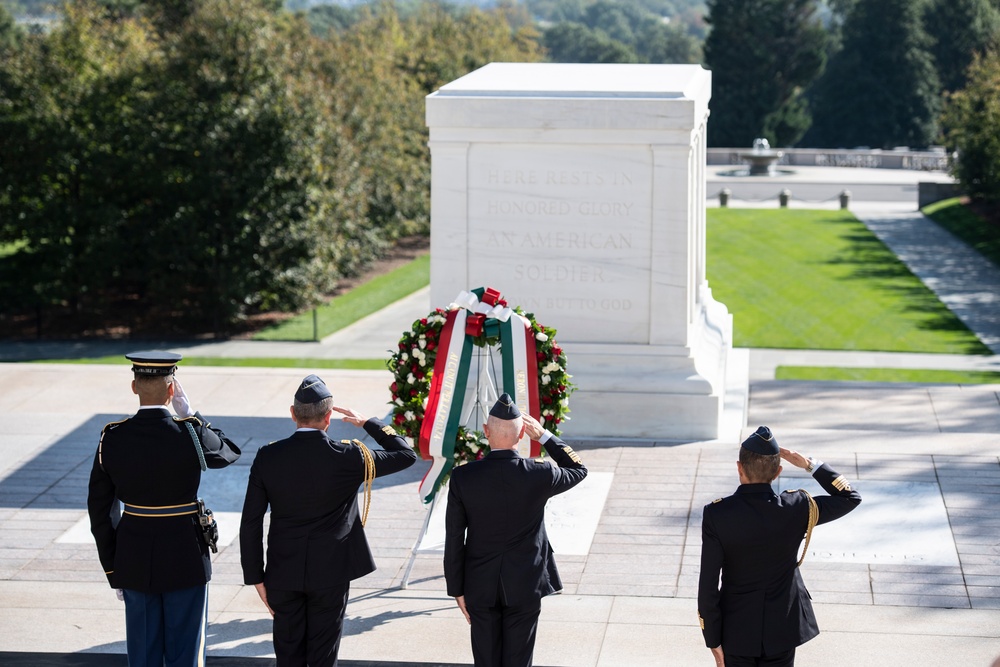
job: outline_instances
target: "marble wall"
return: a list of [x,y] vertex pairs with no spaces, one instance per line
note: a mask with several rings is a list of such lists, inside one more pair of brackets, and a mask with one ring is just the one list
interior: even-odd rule
[[431,303],[445,306],[460,290],[491,285],[546,324],[556,327],[578,389],[571,399],[572,415],[566,434],[594,436],[716,438],[722,410],[727,352],[731,345],[731,318],[724,306],[713,300],[705,278],[705,139],[711,74],[696,65],[603,65],[494,63],[448,84],[426,99],[432,161]]

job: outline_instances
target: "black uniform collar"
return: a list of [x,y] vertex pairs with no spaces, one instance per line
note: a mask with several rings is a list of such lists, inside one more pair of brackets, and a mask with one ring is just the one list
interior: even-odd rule
[[169,410],[166,406],[143,406],[137,411],[135,416],[140,417],[162,418],[171,414]]
[[509,450],[491,450],[487,456],[490,458],[504,459],[515,458],[520,458],[519,452],[515,449],[511,449]]
[[745,494],[766,493],[772,495],[776,495],[771,485],[767,483],[753,483],[749,484],[741,484],[736,491],[737,494]]

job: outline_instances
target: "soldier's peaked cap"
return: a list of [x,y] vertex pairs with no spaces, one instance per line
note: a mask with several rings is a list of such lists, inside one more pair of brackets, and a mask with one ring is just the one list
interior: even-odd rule
[[133,363],[132,370],[137,376],[168,376],[174,373],[177,363],[182,360],[182,355],[172,352],[152,350],[153,351],[139,351],[126,354],[126,358]]
[[519,409],[509,394],[503,392],[489,412],[490,416],[505,420],[512,420],[521,416]]
[[295,400],[301,403],[316,403],[332,396],[332,394],[323,380],[313,373],[303,379],[299,387],[295,393]]
[[767,426],[761,426],[743,442],[741,446],[758,454],[767,455],[776,455],[780,453],[779,447],[776,439]]

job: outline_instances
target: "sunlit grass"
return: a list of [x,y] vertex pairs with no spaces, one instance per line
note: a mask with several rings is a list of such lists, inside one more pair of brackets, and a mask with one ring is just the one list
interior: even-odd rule
[[321,339],[371,314],[429,284],[430,257],[428,253],[392,271],[374,278],[337,297],[316,309],[314,330],[314,314],[311,310],[260,331],[253,336],[255,340],[309,341]]
[[1000,384],[1000,372],[980,371],[923,370],[919,369],[873,368],[810,367],[803,366],[778,366],[775,373],[776,380],[848,381],[867,382],[902,383],[964,384]]
[[1000,227],[985,220],[965,204],[961,198],[953,198],[933,203],[923,208],[922,212],[939,225],[964,241],[998,267],[1000,267]]
[[710,209],[708,213],[708,279],[715,298],[725,304],[734,315],[735,345],[745,347],[923,352],[934,353],[989,354],[988,350],[889,249],[849,212],[788,209]]
[[[386,361],[382,359],[326,359],[310,357],[306,358],[262,358],[196,357],[185,356],[182,363],[184,367],[195,366],[228,367],[306,368],[329,369],[376,370],[386,370]],[[131,365],[122,355],[74,359],[50,359],[40,360],[36,363],[99,364],[110,364]]]

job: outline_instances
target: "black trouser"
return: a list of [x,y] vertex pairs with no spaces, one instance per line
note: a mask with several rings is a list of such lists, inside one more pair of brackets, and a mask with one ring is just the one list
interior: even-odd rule
[[767,656],[752,657],[748,656],[738,656],[725,654],[725,663],[726,667],[794,667],[795,648],[788,651]]
[[504,605],[499,598],[492,607],[467,607],[471,620],[471,638],[475,667],[531,667],[537,626],[541,605],[540,599],[524,605],[516,606]]
[[273,642],[278,667],[336,667],[346,607],[349,595],[349,582],[341,586],[306,592],[266,589],[268,603],[274,612],[273,627]]

